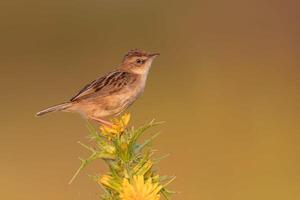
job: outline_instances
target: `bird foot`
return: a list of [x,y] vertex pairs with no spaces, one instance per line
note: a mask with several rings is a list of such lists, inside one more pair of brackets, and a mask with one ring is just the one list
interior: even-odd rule
[[110,122],[100,118],[91,117],[89,118],[103,125],[107,126],[112,127],[113,123]]

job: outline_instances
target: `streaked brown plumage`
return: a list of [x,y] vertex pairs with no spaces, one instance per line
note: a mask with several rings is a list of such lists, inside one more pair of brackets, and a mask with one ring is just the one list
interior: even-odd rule
[[116,70],[96,79],[84,87],[68,102],[53,106],[39,112],[35,115],[40,116],[52,112],[58,111],[75,112],[82,114],[86,118],[94,120],[104,124],[111,124],[104,119],[110,116],[117,115],[124,111],[127,108],[140,96],[144,89],[149,70],[154,59],[159,54],[155,53],[152,54],[136,49],[130,51],[125,55],[121,65]]

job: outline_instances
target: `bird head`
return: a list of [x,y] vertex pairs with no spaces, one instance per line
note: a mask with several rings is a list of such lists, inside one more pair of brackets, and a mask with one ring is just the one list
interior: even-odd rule
[[132,73],[139,74],[147,74],[155,57],[156,57],[160,54],[158,53],[148,53],[139,49],[135,49],[130,51],[125,55],[121,65],[121,68]]

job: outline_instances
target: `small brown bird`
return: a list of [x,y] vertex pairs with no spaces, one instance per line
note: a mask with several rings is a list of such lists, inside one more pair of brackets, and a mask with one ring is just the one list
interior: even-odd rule
[[39,112],[35,115],[41,116],[47,113],[59,111],[74,112],[82,114],[85,118],[93,120],[106,125],[112,125],[104,118],[111,116],[118,115],[131,105],[140,96],[144,89],[146,82],[149,70],[154,59],[160,53],[149,53],[136,49],[128,52],[125,56],[120,66],[115,70],[103,76],[98,78],[87,85],[83,88],[68,102],[53,106]]

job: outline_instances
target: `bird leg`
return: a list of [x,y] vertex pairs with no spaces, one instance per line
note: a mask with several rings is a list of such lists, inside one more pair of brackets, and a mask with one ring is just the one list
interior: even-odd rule
[[113,124],[110,122],[100,118],[91,117],[89,118],[103,125],[107,126],[112,127]]

